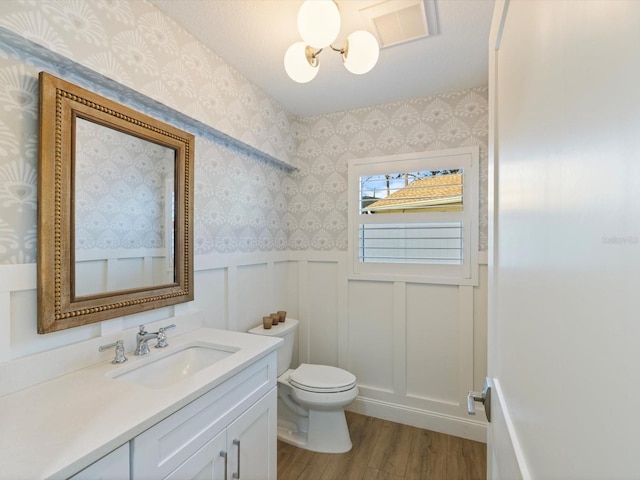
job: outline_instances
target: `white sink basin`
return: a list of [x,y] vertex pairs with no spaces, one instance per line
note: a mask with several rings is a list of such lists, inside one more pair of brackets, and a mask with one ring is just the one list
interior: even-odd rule
[[151,357],[148,362],[137,365],[124,366],[117,370],[113,371],[111,376],[116,380],[145,386],[151,388],[163,388],[187,378],[229,356],[238,350],[238,348],[198,344],[192,344],[184,346],[172,353],[155,358]]

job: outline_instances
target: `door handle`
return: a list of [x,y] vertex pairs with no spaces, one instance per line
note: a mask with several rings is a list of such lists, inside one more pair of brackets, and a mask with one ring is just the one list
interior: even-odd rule
[[469,391],[467,396],[468,410],[469,415],[476,415],[475,406],[475,402],[481,402],[485,407],[485,412],[487,419],[487,421],[491,422],[491,389],[492,385],[489,377],[486,377],[484,383],[482,392]]
[[241,459],[240,448],[240,440],[238,439],[234,439],[232,443],[238,447],[237,454],[237,472],[233,473],[232,477],[235,479],[239,479],[240,477],[240,463]]
[[228,472],[228,468],[227,470],[228,465],[227,458],[227,452],[223,450],[224,451],[220,451],[220,457],[224,458],[224,480],[227,480]]

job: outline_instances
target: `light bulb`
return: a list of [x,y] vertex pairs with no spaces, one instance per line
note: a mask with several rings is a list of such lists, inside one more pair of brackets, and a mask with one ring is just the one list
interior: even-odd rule
[[354,32],[347,37],[347,45],[343,57],[344,65],[351,73],[358,74],[363,74],[368,72],[376,65],[379,55],[379,48],[378,43],[374,35],[367,31],[360,30]]
[[336,38],[340,30],[341,22],[340,15],[337,4],[332,0],[305,0],[299,10],[297,20],[299,32],[304,42],[314,48],[319,49],[329,46]]
[[290,78],[299,83],[306,83],[312,80],[317,74],[320,69],[316,58],[314,62],[315,66],[312,65],[308,59],[307,54],[307,45],[303,42],[296,42],[288,48],[284,56],[284,63],[285,69]]

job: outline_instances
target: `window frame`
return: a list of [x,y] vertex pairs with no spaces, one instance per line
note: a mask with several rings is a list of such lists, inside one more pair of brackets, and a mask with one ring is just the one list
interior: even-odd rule
[[[348,166],[348,278],[353,280],[398,281],[421,283],[460,285],[478,285],[479,206],[479,146],[442,150],[355,159],[350,160]],[[360,177],[395,172],[455,169],[463,168],[463,210],[456,212],[436,211],[432,212],[388,213],[381,215],[360,215]],[[457,265],[359,262],[359,228],[362,223],[370,224],[409,223],[439,223],[451,221],[463,221],[463,264]]]

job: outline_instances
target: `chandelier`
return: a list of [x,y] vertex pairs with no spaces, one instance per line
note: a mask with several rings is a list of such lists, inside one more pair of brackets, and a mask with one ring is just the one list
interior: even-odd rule
[[290,45],[284,56],[284,63],[285,69],[290,78],[299,83],[306,83],[315,78],[319,70],[319,54],[328,47],[332,50],[341,54],[345,68],[353,74],[363,74],[369,72],[377,62],[379,54],[379,47],[375,36],[369,32],[364,30],[355,31],[348,36],[343,47],[337,48],[332,45],[340,31],[341,21],[339,9],[334,0],[305,0],[299,10],[297,20],[298,30],[303,40]]

